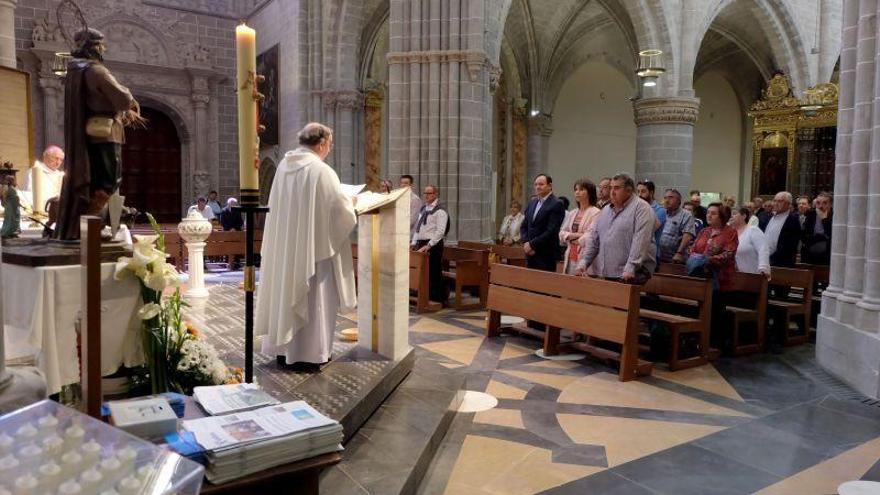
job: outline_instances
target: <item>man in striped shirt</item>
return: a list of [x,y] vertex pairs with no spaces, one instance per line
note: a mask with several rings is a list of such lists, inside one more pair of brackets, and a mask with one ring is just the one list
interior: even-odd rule
[[612,178],[611,189],[611,208],[604,208],[597,218],[592,233],[586,243],[578,263],[577,273],[582,275],[591,264],[594,272],[599,277],[631,283],[644,283],[651,275],[656,265],[656,245],[654,241],[654,229],[656,216],[652,207],[634,194],[635,184],[631,176],[624,173],[619,173]]

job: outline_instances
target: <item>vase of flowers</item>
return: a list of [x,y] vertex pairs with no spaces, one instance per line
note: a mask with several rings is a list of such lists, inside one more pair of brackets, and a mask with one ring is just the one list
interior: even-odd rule
[[[211,344],[200,339],[197,330],[183,320],[182,309],[188,305],[183,299],[180,292],[180,275],[172,264],[167,263],[164,235],[152,215],[146,214],[154,230],[154,235],[134,235],[133,257],[122,257],[117,261],[115,277],[119,279],[129,276],[135,276],[139,283],[143,306],[137,311],[142,323],[142,340],[147,367],[150,375],[151,391],[155,394],[172,390],[183,393],[191,393],[193,386],[221,384],[240,381],[239,374],[228,369]],[[171,289],[175,290],[169,296],[164,293]]]

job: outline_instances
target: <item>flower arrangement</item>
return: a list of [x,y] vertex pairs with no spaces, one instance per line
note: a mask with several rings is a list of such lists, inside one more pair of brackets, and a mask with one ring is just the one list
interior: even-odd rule
[[[142,322],[144,352],[150,375],[151,389],[154,394],[172,390],[189,394],[195,386],[240,382],[240,371],[228,369],[211,344],[199,338],[198,331],[182,319],[182,309],[188,305],[182,298],[180,292],[180,277],[175,267],[167,262],[164,236],[152,215],[147,214],[155,235],[134,235],[133,257],[122,257],[117,261],[115,275],[118,280],[132,275],[138,278],[143,305],[137,313]],[[171,287],[175,289],[171,295],[165,296],[164,292]]]

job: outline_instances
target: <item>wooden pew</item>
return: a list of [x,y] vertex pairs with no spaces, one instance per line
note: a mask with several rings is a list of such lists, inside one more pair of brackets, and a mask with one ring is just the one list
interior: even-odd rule
[[462,248],[480,250],[488,250],[499,259],[501,263],[518,266],[526,267],[526,258],[521,245],[505,246],[506,245],[467,241],[458,241],[457,246]]
[[[489,250],[477,250],[444,246],[443,257],[444,266],[449,267],[443,270],[443,276],[454,281],[455,293],[455,301],[454,306],[456,310],[481,309],[485,307],[488,293],[489,268]],[[463,304],[463,291],[466,287],[477,287],[479,291],[479,303]]]
[[[642,288],[647,295],[653,295],[668,299],[660,299],[655,306],[665,311],[643,308],[638,312],[641,319],[661,323],[669,328],[671,335],[671,348],[668,364],[671,371],[703,365],[707,363],[709,358],[709,339],[711,322],[712,280],[658,273],[654,275]],[[680,354],[681,346],[681,336],[690,333],[699,333],[699,353],[695,356],[682,358]],[[689,307],[686,311],[676,311],[674,307]],[[681,312],[690,314],[682,316]],[[683,300],[680,304],[677,300]]]
[[[732,290],[751,294],[755,296],[756,303],[754,307],[747,308],[728,305],[725,309],[725,314],[730,320],[732,331],[732,353],[737,356],[760,352],[764,349],[766,324],[768,280],[764,275],[736,272],[732,282],[733,286]],[[747,324],[755,327],[755,337],[753,342],[744,342],[743,335],[743,328]]]
[[813,331],[817,328],[817,317],[821,310],[821,306],[822,294],[829,283],[830,274],[828,265],[815,265],[798,263],[794,268],[809,270],[813,273],[813,288],[812,297],[811,320],[810,324]]
[[487,337],[496,337],[501,333],[500,319],[502,314],[514,315],[549,325],[545,335],[544,351],[548,356],[558,353],[559,332],[560,327],[621,345],[620,352],[576,342],[564,346],[581,350],[605,359],[617,360],[620,364],[619,375],[621,381],[633,380],[637,375],[648,375],[651,371],[651,363],[638,360],[638,330],[639,287],[625,284],[590,278],[571,276],[507,265],[495,264],[491,272],[488,302],[489,315],[487,326]]
[[428,253],[415,251],[410,251],[409,264],[409,285],[410,291],[415,291],[415,295],[410,297],[410,301],[415,303],[417,313],[433,312],[442,309],[442,304],[439,302],[433,302],[429,300],[429,258]]
[[[246,249],[246,233],[242,231],[220,231],[216,230],[206,239],[204,257],[225,257],[230,268],[236,255],[244,258]],[[254,249],[255,253],[259,253],[261,248],[262,234],[261,230],[254,231]]]
[[[789,346],[802,344],[808,341],[812,309],[813,277],[813,272],[808,270],[778,267],[773,266],[771,270],[771,276],[770,285],[786,286],[792,289],[801,289],[799,290],[791,290],[786,298],[771,297],[768,302],[768,316],[776,321],[778,319],[784,323],[784,345]],[[789,327],[791,322],[795,322],[799,328],[798,333],[792,333]]]

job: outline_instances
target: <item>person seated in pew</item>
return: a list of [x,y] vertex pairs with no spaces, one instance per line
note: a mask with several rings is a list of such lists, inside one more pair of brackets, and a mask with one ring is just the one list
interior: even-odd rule
[[560,241],[566,248],[563,258],[564,262],[563,273],[571,275],[575,274],[579,250],[584,237],[588,235],[596,217],[601,212],[595,205],[597,201],[596,185],[587,179],[581,178],[574,183],[574,192],[577,208],[567,213],[559,233]]
[[821,192],[816,198],[817,207],[806,212],[803,224],[801,251],[801,261],[808,264],[819,265],[830,265],[832,224],[833,215],[831,192]]
[[750,224],[751,212],[746,206],[732,212],[730,224],[738,233],[738,245],[735,258],[737,271],[745,273],[762,274],[769,280],[771,275],[771,269],[769,259],[769,252],[765,234],[756,226]]
[[735,272],[736,253],[738,246],[738,238],[737,231],[732,227],[728,225],[731,215],[731,209],[719,202],[713,202],[707,208],[707,226],[702,230],[691,248],[687,266],[689,275],[700,276],[710,276],[713,280],[713,298],[711,324],[712,331],[710,337],[713,347],[719,347],[722,342],[722,333],[726,293],[732,290],[733,279]]
[[521,236],[521,227],[524,217],[521,208],[521,204],[515,199],[510,202],[509,214],[504,217],[498,233],[498,242],[503,245],[507,246],[511,246],[520,242]]

